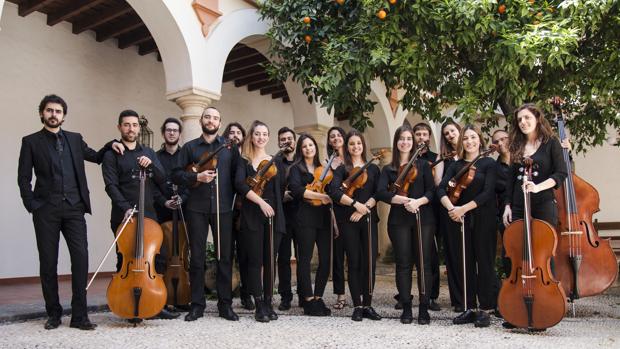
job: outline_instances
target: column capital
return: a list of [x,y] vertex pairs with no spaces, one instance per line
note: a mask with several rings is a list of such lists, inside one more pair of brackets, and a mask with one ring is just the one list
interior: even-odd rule
[[189,90],[185,90],[185,93],[179,93],[172,95],[168,95],[168,98],[174,101],[182,110],[180,118],[183,123],[183,131],[181,137],[183,143],[201,136],[202,130],[199,120],[205,108],[206,108],[211,104],[213,100],[212,96],[208,96],[203,93],[193,93],[197,91],[191,89]]

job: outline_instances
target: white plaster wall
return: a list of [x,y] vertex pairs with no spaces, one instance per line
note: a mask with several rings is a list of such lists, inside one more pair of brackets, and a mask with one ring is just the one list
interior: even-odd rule
[[[55,93],[63,97],[70,107],[64,128],[80,132],[91,147],[98,148],[111,138],[117,138],[116,119],[121,110],[131,108],[148,117],[155,130],[166,116],[179,116],[180,110],[175,104],[166,100],[163,66],[153,54],[139,57],[135,47],[119,50],[114,39],[99,44],[94,40],[92,31],[73,36],[69,23],[64,22],[53,27],[46,26],[46,16],[37,12],[24,18],[17,16],[17,6],[8,2],[3,10],[0,35],[0,101],[4,115],[3,136],[0,140],[4,170],[1,175],[0,189],[5,198],[0,204],[0,211],[4,227],[0,232],[0,278],[38,276],[38,257],[31,217],[23,207],[16,181],[17,166],[21,137],[42,129],[37,112],[38,103],[45,94]],[[88,163],[86,168],[94,215],[87,216],[90,257],[90,270],[94,271],[112,239],[109,223],[110,201],[105,192],[99,166]],[[59,261],[59,274],[70,274],[69,259],[63,239]],[[156,130],[155,144],[161,144],[161,138]],[[103,270],[112,270],[113,262],[108,262]]]

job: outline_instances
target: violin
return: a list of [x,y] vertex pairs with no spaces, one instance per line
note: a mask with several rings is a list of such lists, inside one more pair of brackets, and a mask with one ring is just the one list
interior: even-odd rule
[[251,190],[260,196],[262,196],[266,185],[268,181],[272,178],[277,175],[277,167],[274,163],[277,157],[281,156],[285,150],[287,150],[291,146],[287,143],[274,155],[268,160],[262,160],[259,164],[257,169],[257,173],[253,176],[246,178],[246,183],[250,186]]
[[416,161],[424,150],[427,149],[427,145],[421,142],[413,155],[409,161],[405,165],[401,165],[399,168],[397,177],[394,183],[390,187],[390,191],[396,195],[407,196],[408,194],[410,184],[414,182],[417,176],[418,172],[417,166],[414,165]]
[[162,275],[157,273],[155,267],[155,256],[159,253],[163,238],[163,233],[159,224],[155,220],[144,217],[145,207],[145,192],[146,178],[151,175],[142,167],[138,175],[140,182],[138,216],[131,221],[127,222],[123,229],[117,229],[117,236],[122,232],[117,241],[118,252],[122,257],[122,264],[120,270],[114,274],[107,290],[107,299],[110,310],[119,317],[130,319],[143,319],[153,317],[161,311],[166,303],[167,295],[166,287]]
[[[503,281],[498,300],[498,305],[501,313],[505,320],[516,327],[531,329],[544,329],[553,326],[561,321],[567,310],[566,294],[558,281],[553,278],[550,266],[552,256],[556,253],[557,239],[554,227],[542,220],[532,218],[530,194],[524,190],[524,219],[513,221],[505,230],[503,239],[506,255],[511,261],[511,272],[509,277]],[[532,176],[532,159],[525,159],[526,167],[523,178],[523,184]]]
[[359,167],[354,167],[349,171],[347,179],[344,180],[341,185],[341,189],[348,197],[352,198],[356,190],[363,187],[367,180],[368,176],[366,170],[370,165],[373,161],[377,160],[383,156],[386,150],[381,150],[376,154],[372,155],[371,159],[366,162],[363,166]]
[[[236,142],[230,139],[228,139],[213,151],[212,152],[206,151],[201,155],[199,161],[196,163],[191,163],[186,167],[186,171],[195,173],[199,173],[208,170],[216,170],[217,166],[217,154],[222,150],[226,148],[230,149],[230,147]],[[198,187],[203,183],[198,181],[191,187]]]
[[434,162],[429,162],[429,164],[432,170],[434,170],[435,167],[441,163],[456,156],[456,151],[452,151],[444,155],[442,155]]
[[[325,166],[319,166],[314,169],[313,177],[314,176],[313,182],[306,185],[306,189],[318,193],[325,193],[325,187],[330,183],[333,178],[333,172],[331,169],[331,165],[333,161],[337,156],[335,151],[329,158]],[[313,206],[320,206],[324,204],[320,201],[322,200],[314,199],[309,199],[308,202]]]
[[[557,227],[558,234],[558,248],[555,261],[555,275],[572,301],[584,297],[597,295],[602,293],[615,283],[618,273],[618,266],[615,255],[608,239],[600,239],[592,221],[592,215],[600,210],[599,205],[600,201],[598,191],[590,184],[575,174],[572,167],[568,149],[562,148],[564,160],[567,166],[568,176],[565,181],[555,192],[555,197],[557,202],[559,223]],[[556,121],[561,141],[566,138],[565,122],[558,99],[554,104],[557,114]]]
[[172,211],[172,221],[168,221],[161,224],[164,235],[164,244],[169,252],[167,259],[167,268],[164,277],[164,281],[168,292],[167,304],[174,305],[185,305],[191,303],[191,292],[189,278],[189,246],[187,232],[184,219],[182,221],[182,226],[178,215],[182,213],[181,203],[177,191],[177,186],[172,184],[173,194],[177,197],[177,208]]
[[486,156],[498,150],[498,146],[492,143],[488,149],[480,153],[475,159],[465,166],[454,176],[449,180],[447,189],[448,197],[451,203],[455,205],[460,198],[462,193],[471,183],[475,177],[476,169],[475,165],[477,161]]

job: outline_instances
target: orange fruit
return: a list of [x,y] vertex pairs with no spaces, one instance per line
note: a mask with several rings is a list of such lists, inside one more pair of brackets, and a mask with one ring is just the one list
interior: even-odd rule
[[498,13],[500,14],[504,14],[506,11],[506,5],[503,4],[499,6],[498,9]]
[[543,14],[542,12],[538,12],[536,15],[536,17],[540,18],[544,15]]
[[384,20],[386,18],[387,14],[387,12],[386,11],[382,9],[383,10],[378,11],[377,14],[376,14],[379,19]]
[[310,24],[311,20],[311,18],[307,16],[303,18],[303,23],[308,24]]
[[392,6],[393,5],[397,3],[397,0],[389,0],[389,2]]
[[535,0],[528,0],[528,1],[532,6],[535,2]]
[[343,5],[345,1],[346,0],[336,0],[336,1],[339,5]]
[[304,39],[306,42],[307,43],[309,44],[312,40],[312,36],[310,35],[306,35],[305,34]]

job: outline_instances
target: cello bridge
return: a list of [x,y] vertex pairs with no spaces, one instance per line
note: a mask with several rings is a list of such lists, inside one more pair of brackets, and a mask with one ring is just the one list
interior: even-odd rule
[[524,279],[534,279],[537,277],[534,275],[521,275],[521,278]]
[[132,269],[132,272],[144,272],[144,270],[142,269]]
[[564,231],[566,232],[562,232],[559,234],[563,236],[570,235],[581,235],[584,233],[581,231]]

